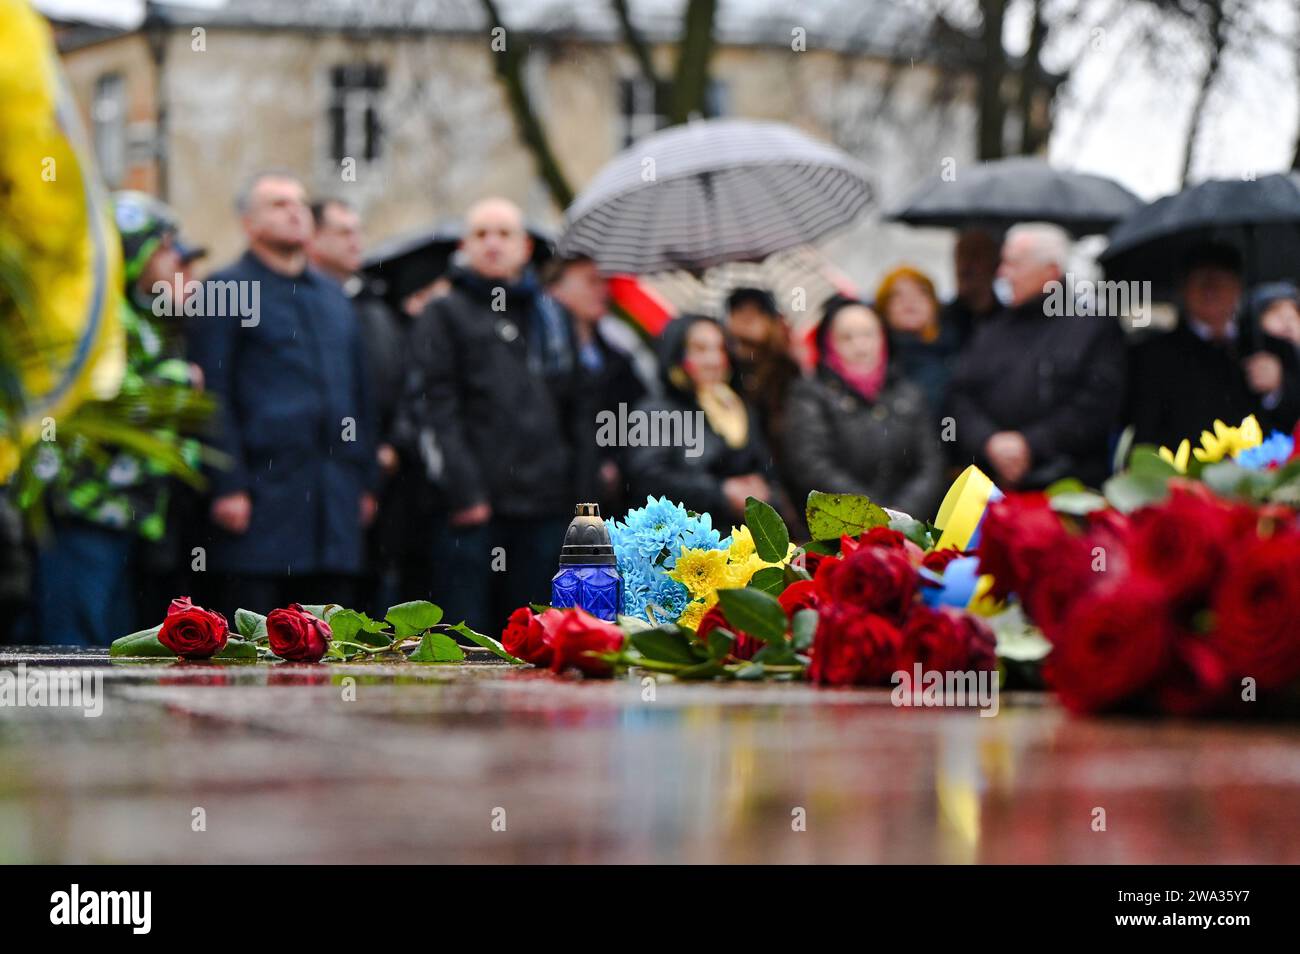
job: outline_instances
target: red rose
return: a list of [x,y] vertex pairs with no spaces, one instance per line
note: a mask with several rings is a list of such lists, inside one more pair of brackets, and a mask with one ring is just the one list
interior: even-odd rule
[[815,580],[820,597],[826,602],[843,604],[899,619],[911,604],[916,592],[918,579],[916,571],[902,551],[873,546],[861,548],[839,561],[829,561],[821,565]]
[[227,621],[222,614],[193,605],[189,597],[179,597],[171,602],[158,635],[159,641],[178,656],[188,659],[204,659],[212,657],[226,646],[229,630]]
[[1222,709],[1232,698],[1232,682],[1226,664],[1213,648],[1197,637],[1180,633],[1174,647],[1172,665],[1156,691],[1160,711],[1180,715],[1193,715]]
[[548,667],[552,660],[552,651],[546,640],[545,630],[537,614],[530,607],[524,606],[514,611],[509,618],[501,637],[502,646],[513,655],[539,667]]
[[818,569],[823,562],[837,559],[839,558],[827,554],[805,551],[802,556],[795,564],[801,566],[811,577],[815,577]]
[[998,600],[1020,591],[1025,584],[1035,576],[1038,561],[1042,555],[1058,545],[1067,536],[1067,531],[1056,513],[1051,509],[1047,498],[1041,494],[1012,494],[989,505],[982,523],[977,551],[980,560],[978,573],[993,575],[994,583],[989,595]]
[[1017,593],[1028,617],[1052,640],[1073,607],[1100,586],[1117,583],[1122,577],[1121,560],[1113,570],[1108,559],[1104,565],[1095,559],[1091,539],[1067,533],[1051,546],[1037,555],[1035,572],[1020,584]]
[[1300,678],[1300,534],[1285,532],[1266,539],[1240,543],[1229,560],[1214,599],[1215,624],[1208,638],[1236,677],[1253,677],[1260,688],[1280,687]]
[[[1253,518],[1248,509],[1231,507],[1212,497],[1193,492],[1185,487],[1173,486],[1167,501],[1157,506],[1144,507],[1132,515],[1130,547],[1135,569],[1160,583],[1176,603],[1207,603],[1214,583],[1235,540],[1246,527],[1253,527]],[[1243,523],[1243,511],[1247,516],[1248,523]]]
[[[734,635],[735,639],[730,654],[738,659],[746,660],[751,659],[765,645],[763,641],[757,639],[731,625],[726,618],[720,604],[716,604],[703,615],[696,631],[697,640],[707,642],[708,634],[718,628],[726,629]],[[810,585],[812,581],[802,581]]]
[[1160,587],[1150,581],[1136,578],[1097,590],[1074,606],[1066,617],[1043,668],[1045,676],[1066,707],[1076,712],[1093,712],[1115,707],[1150,689],[1169,664],[1175,633],[1170,608]]
[[796,612],[806,609],[815,608],[819,605],[819,593],[815,582],[810,580],[800,580],[790,584],[786,588],[778,597],[778,601],[788,617],[792,619]]
[[851,607],[828,607],[819,611],[819,623],[810,652],[809,679],[815,683],[831,685],[884,685],[903,662],[903,636],[897,627],[887,618]]
[[996,636],[986,622],[979,616],[950,607],[943,607],[939,611],[951,617],[958,637],[965,646],[967,653],[966,669],[976,671],[995,671],[998,667],[996,649]]
[[316,662],[325,654],[332,636],[332,630],[328,624],[304,610],[300,604],[295,603],[286,608],[275,609],[267,616],[266,625],[271,651],[281,659],[300,662]]
[[913,662],[921,662],[923,671],[960,672],[968,669],[969,651],[966,632],[959,631],[953,614],[946,613],[918,604],[912,608],[905,621],[902,631],[907,659],[901,660],[899,668],[911,672]]
[[921,566],[941,576],[950,562],[965,555],[961,550],[955,547],[944,547],[946,548],[931,551],[925,554],[921,561]]
[[578,608],[548,610],[541,616],[548,644],[552,652],[551,670],[557,674],[568,668],[575,668],[588,675],[597,676],[609,675],[613,670],[610,663],[586,654],[590,652],[615,652],[622,648],[624,637],[617,625],[600,620]]

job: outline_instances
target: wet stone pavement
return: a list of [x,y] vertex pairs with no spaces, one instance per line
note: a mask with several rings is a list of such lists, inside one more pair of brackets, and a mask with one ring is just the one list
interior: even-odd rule
[[0,706],[0,862],[881,862],[1300,863],[1300,725],[1072,719],[1041,694],[1003,694],[998,716],[982,719],[976,710],[894,708],[887,690],[820,690],[800,684],[657,684],[649,701],[640,678],[583,682],[493,664],[328,666],[111,662],[101,653],[65,654],[0,647],[2,670],[90,669],[103,677],[103,714],[87,719],[79,709]]

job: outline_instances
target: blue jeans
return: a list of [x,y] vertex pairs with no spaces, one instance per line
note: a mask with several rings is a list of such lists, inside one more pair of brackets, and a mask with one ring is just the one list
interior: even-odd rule
[[130,532],[104,528],[82,523],[59,523],[54,526],[51,540],[37,551],[34,583],[35,643],[46,645],[105,646],[135,629],[132,559],[135,539]]
[[558,560],[568,522],[566,517],[525,519],[494,517],[488,524],[457,529],[441,521],[433,534],[433,599],[444,611],[444,622],[455,623],[464,620],[472,629],[498,637],[511,611],[531,603],[550,603],[550,581],[558,569]]

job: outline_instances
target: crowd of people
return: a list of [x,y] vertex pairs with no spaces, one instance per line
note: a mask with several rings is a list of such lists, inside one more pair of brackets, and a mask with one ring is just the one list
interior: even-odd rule
[[[453,619],[492,633],[519,604],[546,602],[562,534],[577,501],[597,501],[607,518],[661,494],[709,517],[722,532],[741,522],[748,497],[770,501],[796,529],[809,490],[861,493],[888,507],[931,519],[951,476],[973,461],[1006,490],[1042,488],[1069,475],[1098,486],[1110,472],[1119,435],[1129,428],[1137,442],[1174,445],[1218,419],[1234,422],[1254,413],[1265,427],[1290,431],[1300,415],[1300,292],[1287,282],[1246,289],[1242,257],[1230,247],[1208,246],[1188,257],[1178,283],[1179,317],[1173,330],[1126,336],[1115,315],[1052,316],[1047,289],[1070,269],[1071,239],[1056,226],[1026,222],[999,239],[975,229],[961,234],[955,250],[956,297],[941,303],[931,277],[906,264],[889,271],[870,298],[831,297],[806,340],[796,341],[780,301],[766,288],[735,288],[720,315],[682,314],[649,343],[611,313],[606,278],[590,258],[550,259],[539,272],[520,210],[504,198],[484,199],[468,209],[458,253],[446,273],[393,303],[362,275],[363,229],[357,209],[335,198],[310,203],[302,183],[287,173],[256,176],[237,198],[248,249],[206,281],[257,284],[258,315],[166,318],[158,303],[203,253],[185,242],[169,209],[137,193],[116,197],[127,268],[130,375],[206,391],[217,410],[204,434],[206,490],[195,493],[121,448],[107,457],[52,447],[44,469],[52,533],[38,545],[10,543],[34,554],[27,641],[100,644],[159,619],[172,595],[190,594],[231,616],[239,605],[262,612],[289,603],[339,602],[378,615],[393,601],[432,598]],[[700,420],[703,431],[692,445],[598,439],[597,415],[619,407]],[[199,461],[199,442],[185,438],[186,459]]]

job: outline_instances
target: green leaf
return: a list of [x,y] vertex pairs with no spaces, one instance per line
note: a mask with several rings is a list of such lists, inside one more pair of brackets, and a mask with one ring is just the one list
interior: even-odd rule
[[422,638],[416,650],[408,657],[410,661],[431,663],[452,662],[464,661],[465,655],[463,649],[450,637],[442,633],[426,632]]
[[372,646],[387,646],[393,641],[386,631],[389,625],[385,622],[373,620],[365,613],[349,609],[341,609],[331,615],[329,622],[335,640],[353,641]]
[[775,597],[761,590],[745,588],[741,589],[723,589],[718,591],[719,601],[728,622],[732,627],[765,642],[779,641],[784,637],[787,621],[786,614]]
[[642,618],[618,614],[616,618],[618,626],[623,630],[625,635],[653,628],[651,624]]
[[1133,449],[1128,463],[1127,472],[1137,476],[1147,476],[1166,480],[1174,477],[1181,476],[1173,464],[1161,457],[1156,448],[1148,445],[1139,445]]
[[518,658],[506,651],[500,642],[491,637],[473,630],[462,622],[448,628],[478,645],[488,649],[501,658],[509,662],[522,665],[525,661]]
[[386,614],[386,620],[393,625],[395,634],[398,638],[417,635],[438,624],[442,618],[442,609],[429,601],[419,600],[398,604],[389,608]]
[[1115,508],[1123,513],[1129,513],[1140,508],[1163,500],[1168,494],[1167,482],[1163,479],[1148,475],[1144,476],[1126,472],[1114,476],[1107,480],[1103,488],[1104,496]]
[[710,659],[710,660],[692,665],[673,674],[677,679],[712,679],[722,676],[730,675],[728,671],[720,661]]
[[747,498],[745,509],[745,524],[752,536],[757,554],[764,562],[771,563],[783,562],[786,558],[790,542],[788,530],[779,514],[770,504],[751,496]]
[[226,646],[212,658],[219,659],[258,659],[258,650],[256,644],[248,640],[236,638],[228,638]]
[[1088,489],[1078,478],[1068,477],[1056,481],[1048,486],[1045,490],[1044,493],[1049,499],[1061,494],[1072,493],[1086,493]]
[[735,679],[749,681],[762,679],[765,673],[765,669],[762,663],[757,663],[750,661],[735,671]]
[[1064,491],[1050,498],[1050,506],[1055,512],[1075,516],[1084,516],[1095,511],[1105,509],[1108,505],[1106,499],[1100,495],[1089,491]]
[[338,604],[330,603],[325,604],[301,604],[303,610],[321,620],[328,622],[334,613],[338,612],[341,608]]
[[818,621],[817,611],[809,608],[800,610],[795,613],[792,622],[792,646],[797,651],[807,650],[813,643]]
[[889,527],[897,531],[909,540],[925,550],[929,550],[935,541],[932,537],[928,526],[924,522],[905,514],[890,516]]
[[725,629],[720,627],[714,629],[708,634],[707,641],[708,652],[710,659],[718,660],[724,658],[730,653],[735,641],[735,636]]
[[803,580],[811,580],[812,576],[806,568],[802,566],[795,566],[793,562],[783,567],[783,582],[785,586]]
[[235,631],[242,637],[246,639],[259,639],[267,636],[266,623],[266,616],[240,607],[235,614]]
[[777,596],[786,588],[786,567],[777,566],[763,568],[754,573],[747,586]]
[[1267,494],[1275,478],[1266,471],[1257,471],[1246,468],[1230,459],[1205,466],[1201,474],[1201,479],[1211,490],[1222,496],[1240,496],[1254,499],[1261,498]]
[[629,640],[632,646],[645,657],[653,660],[683,665],[694,665],[700,661],[691,640],[684,629],[676,624],[666,624],[650,629],[631,634]]
[[806,514],[811,536],[817,540],[837,540],[844,535],[857,536],[876,527],[887,526],[890,521],[888,514],[865,496],[848,494],[829,494],[814,490],[809,495],[806,507]]
[[139,657],[170,657],[175,658],[175,654],[157,639],[161,624],[118,638],[111,643],[109,650],[110,657],[134,656]]
[[776,666],[783,666],[794,665],[799,662],[798,656],[790,643],[783,641],[770,643],[759,650],[753,657],[753,662]]

